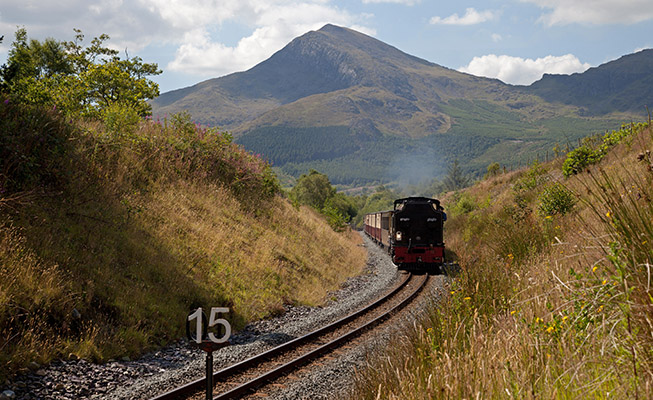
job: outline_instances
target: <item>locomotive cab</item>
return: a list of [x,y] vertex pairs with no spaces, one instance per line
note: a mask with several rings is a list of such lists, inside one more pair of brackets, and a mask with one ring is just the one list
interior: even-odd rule
[[399,199],[394,202],[394,211],[392,215],[392,228],[390,233],[393,262],[401,269],[412,270],[438,270],[445,261],[444,255],[443,224],[446,219],[446,215],[438,200],[424,197],[408,197],[410,198]]

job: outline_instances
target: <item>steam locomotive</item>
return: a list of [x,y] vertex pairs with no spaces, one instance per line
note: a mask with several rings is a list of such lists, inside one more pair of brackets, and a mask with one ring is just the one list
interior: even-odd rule
[[395,200],[393,210],[376,212],[365,215],[364,220],[364,230],[368,236],[382,247],[387,248],[394,264],[400,269],[439,272],[445,261],[445,245],[443,239],[443,224],[446,219],[446,214],[439,200],[425,197],[409,197]]

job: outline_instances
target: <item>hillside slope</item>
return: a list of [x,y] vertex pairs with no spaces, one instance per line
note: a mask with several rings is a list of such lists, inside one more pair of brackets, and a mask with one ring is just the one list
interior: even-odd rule
[[[417,178],[442,175],[445,166],[457,158],[469,172],[483,171],[489,163],[499,161],[505,164],[523,163],[551,149],[555,144],[566,145],[593,130],[601,131],[617,126],[626,117],[609,115],[589,117],[586,106],[558,99],[547,101],[538,94],[548,92],[507,85],[497,80],[477,77],[440,66],[407,54],[378,40],[350,29],[327,25],[321,29],[298,37],[267,60],[247,71],[203,82],[191,87],[163,94],[152,102],[154,114],[161,114],[187,110],[200,122],[227,129],[249,150],[262,154],[283,172],[296,177],[312,168],[328,174],[336,184],[364,184],[402,180],[402,173]],[[628,77],[635,82],[643,77],[633,75]],[[322,149],[322,143],[329,143],[326,150]],[[423,166],[414,172],[414,165]]]
[[0,381],[34,361],[43,364],[58,358],[78,357],[96,361],[137,354],[183,337],[187,313],[194,307],[231,307],[229,319],[236,330],[246,322],[281,312],[285,304],[318,304],[345,279],[360,272],[366,260],[358,235],[338,234],[319,215],[307,208],[296,208],[278,195],[278,186],[266,163],[232,143],[228,135],[199,127],[181,115],[162,122],[143,121],[131,127],[120,125],[115,131],[98,122],[69,124],[63,115],[51,109],[0,101],[0,166],[4,173],[0,180]]
[[598,115],[616,111],[629,111],[641,114],[645,106],[653,104],[653,48],[636,53],[624,56],[618,59],[588,70],[581,74],[563,75],[555,75],[545,74],[542,79],[534,83],[527,88],[529,93],[533,93],[551,102],[558,102],[582,107],[584,114]]
[[[448,194],[440,198],[450,217],[445,225],[445,239],[461,270],[439,303],[420,324],[405,333],[408,339],[371,364],[359,382],[359,391],[352,397],[365,399],[500,398],[651,398],[653,394],[653,299],[651,295],[651,263],[653,259],[653,132],[649,123],[629,124],[604,136],[586,139],[586,150],[569,153],[549,163],[538,163],[514,172],[500,173],[462,191]],[[583,166],[571,173],[570,164]]]

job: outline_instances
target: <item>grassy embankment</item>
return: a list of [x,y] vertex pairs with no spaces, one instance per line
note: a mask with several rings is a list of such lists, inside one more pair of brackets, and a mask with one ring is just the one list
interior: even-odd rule
[[[449,194],[443,201],[452,216],[446,224],[447,245],[459,256],[462,273],[447,291],[445,300],[400,341],[386,358],[373,362],[359,380],[356,398],[382,399],[563,398],[653,398],[653,294],[652,290],[653,224],[653,135],[650,124],[629,125],[603,138],[589,141],[586,154],[567,154],[570,160],[563,166],[563,159],[490,178],[460,193]],[[574,161],[594,162],[584,167]]]
[[107,116],[103,122],[66,122],[57,111],[14,104],[5,98],[0,101],[0,379],[7,378],[33,361],[44,364],[56,358],[81,357],[97,361],[127,355],[133,356],[183,336],[185,316],[192,307],[230,306],[232,311],[230,319],[236,330],[248,321],[280,313],[285,303],[318,304],[347,277],[361,272],[366,256],[355,235],[335,233],[320,216],[307,208],[296,209],[278,194],[278,185],[267,164],[233,144],[228,135],[193,125],[183,114],[164,121],[139,121],[118,113]]

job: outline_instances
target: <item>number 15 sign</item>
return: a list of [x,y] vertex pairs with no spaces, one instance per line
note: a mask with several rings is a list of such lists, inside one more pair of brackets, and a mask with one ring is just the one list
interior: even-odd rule
[[[186,329],[188,340],[201,344],[207,340],[215,344],[219,344],[227,342],[231,334],[231,326],[227,320],[223,318],[219,318],[220,314],[228,313],[230,310],[226,307],[212,307],[210,311],[210,316],[207,323],[206,315],[201,308],[198,308],[188,315],[186,323]],[[224,333],[219,338],[210,330],[217,328],[218,332],[224,328]],[[195,320],[195,326],[190,322]],[[191,329],[194,328],[194,335]]]

